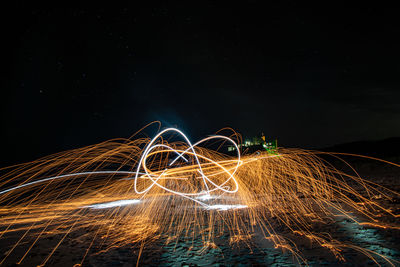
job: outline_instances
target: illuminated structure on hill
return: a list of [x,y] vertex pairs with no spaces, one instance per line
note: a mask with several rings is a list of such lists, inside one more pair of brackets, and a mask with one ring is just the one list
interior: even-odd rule
[[[275,139],[267,140],[263,132],[260,139],[260,137],[245,138],[244,142],[238,145],[239,148],[256,148],[262,146],[268,153],[272,154],[276,154],[277,152],[277,139]],[[232,146],[228,146],[228,151],[234,151],[236,147]]]

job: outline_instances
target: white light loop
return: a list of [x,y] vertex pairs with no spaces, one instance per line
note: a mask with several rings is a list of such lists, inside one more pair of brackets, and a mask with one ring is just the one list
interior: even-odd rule
[[[203,139],[194,144],[192,144],[185,134],[181,131],[175,128],[167,128],[156,135],[149,143],[146,147],[141,157],[137,166],[137,169],[134,180],[134,189],[137,194],[145,194],[155,185],[170,193],[182,196],[207,207],[210,206],[194,197],[210,195],[211,192],[218,190],[222,191],[222,193],[234,193],[238,191],[239,187],[234,175],[241,164],[239,147],[237,145],[231,138],[220,135],[211,136]],[[168,166],[172,166],[180,157],[187,162],[189,161],[183,156],[190,151],[190,153],[194,158],[198,167],[198,171],[202,178],[204,186],[207,189],[197,193],[188,193],[176,191],[161,185],[158,181],[168,169],[164,169],[158,176],[149,173],[149,170],[146,166],[146,159],[152,151],[159,147],[163,147],[178,155],[176,157]],[[211,139],[223,139],[233,144],[236,149],[237,153],[236,165],[233,169],[233,171],[229,171],[219,163],[211,159],[201,156],[204,159],[215,165],[222,169],[224,173],[228,174],[229,178],[221,184],[216,184],[208,177],[203,172],[199,157],[194,148],[200,144]],[[159,137],[168,132],[176,132],[183,138],[188,145],[188,148],[182,152],[176,150],[169,146],[162,144],[155,144],[155,143]],[[148,187],[142,190],[138,190],[137,183],[138,178],[149,178],[152,182]],[[234,188],[230,189],[226,184],[231,180],[234,184]],[[215,187],[210,190],[208,183]]]

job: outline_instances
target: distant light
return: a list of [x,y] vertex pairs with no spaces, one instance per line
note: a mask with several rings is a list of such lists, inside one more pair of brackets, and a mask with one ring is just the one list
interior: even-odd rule
[[224,211],[232,209],[241,209],[249,207],[246,205],[224,205],[220,204],[218,205],[211,205],[206,207],[207,209],[212,210],[217,210]]
[[110,202],[95,204],[87,206],[83,207],[85,208],[98,209],[104,209],[108,208],[124,206],[128,205],[135,204],[139,203],[141,201],[138,199],[130,199],[126,200],[121,200]]

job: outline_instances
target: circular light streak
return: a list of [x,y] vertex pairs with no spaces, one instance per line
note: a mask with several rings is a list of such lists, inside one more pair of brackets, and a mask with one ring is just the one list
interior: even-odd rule
[[[134,189],[137,194],[145,194],[155,185],[170,193],[178,195],[198,203],[206,207],[210,206],[201,200],[200,196],[204,196],[206,198],[213,192],[220,191],[220,193],[228,193],[232,194],[237,192],[239,188],[238,183],[234,176],[238,168],[241,164],[239,147],[237,145],[231,138],[225,136],[219,135],[210,136],[192,144],[186,135],[181,131],[175,128],[167,128],[156,135],[146,147],[139,161],[134,180]],[[165,148],[161,153],[173,152],[176,156],[168,166],[172,168],[179,158],[181,158],[187,162],[188,161],[185,156],[187,154],[195,159],[195,164],[197,164],[197,171],[201,176],[205,190],[195,193],[190,193],[178,191],[169,188],[162,185],[158,182],[168,170],[168,168],[161,170],[159,175],[154,175],[155,172],[151,172],[147,166],[147,160],[150,154],[159,148]],[[195,147],[203,143],[213,139],[227,141],[233,144],[237,152],[236,164],[232,171],[227,169],[219,163],[212,159],[201,156],[196,152]],[[180,135],[187,144],[188,148],[182,152],[169,146],[162,144],[156,144],[157,140],[162,138],[163,134],[174,132]],[[220,184],[216,184],[213,180],[204,173],[200,159],[201,158],[213,164],[227,174],[229,178]],[[153,182],[148,187],[142,190],[137,189],[138,179],[149,179]],[[233,182],[234,186],[232,189],[226,185],[229,181]],[[209,185],[214,186],[211,189]]]

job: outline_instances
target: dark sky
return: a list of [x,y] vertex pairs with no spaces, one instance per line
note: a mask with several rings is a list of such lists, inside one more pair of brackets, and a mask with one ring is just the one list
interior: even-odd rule
[[276,137],[282,145],[308,148],[323,147],[344,142],[400,136],[400,55],[398,9],[375,6],[360,6],[356,9],[340,6],[305,8],[291,2],[283,2],[280,6],[260,5],[266,1],[241,1],[240,5],[199,2],[184,5],[171,2],[147,7],[135,5],[128,7],[95,6],[70,8],[42,7],[20,3],[13,8],[3,10],[2,32],[4,76],[1,80],[1,134],[3,163],[17,162],[36,158],[50,153],[91,144],[117,137],[127,137],[150,121],[161,120],[165,126],[178,125],[195,140],[226,126],[232,127],[244,135],[257,135],[263,131],[267,136]]

